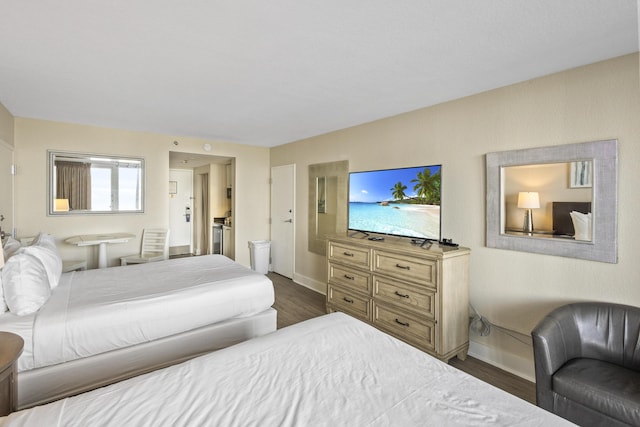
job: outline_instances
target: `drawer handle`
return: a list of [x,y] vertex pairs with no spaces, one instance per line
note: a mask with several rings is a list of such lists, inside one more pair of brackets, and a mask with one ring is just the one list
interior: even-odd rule
[[406,270],[410,270],[410,266],[405,266],[398,264],[396,264],[396,267],[402,269]]
[[345,274],[344,273],[344,278],[345,278],[349,280],[355,280],[355,277],[351,275]]
[[354,302],[355,301],[346,297],[342,297],[344,298],[342,299],[348,303],[353,304]]
[[408,327],[410,326],[408,322],[403,322],[396,318],[395,321],[397,323],[403,326]]
[[395,294],[400,297],[403,298],[408,298],[411,296],[404,294],[402,294],[397,291],[395,291]]
[[354,254],[352,253],[347,252],[343,252],[343,256],[344,255],[348,257],[354,257]]

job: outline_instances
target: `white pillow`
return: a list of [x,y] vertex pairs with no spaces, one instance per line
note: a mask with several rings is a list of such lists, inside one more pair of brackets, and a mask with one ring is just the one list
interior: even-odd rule
[[35,246],[31,246],[21,249],[20,254],[14,255],[26,254],[40,261],[46,275],[46,280],[51,290],[58,286],[62,271],[62,261],[57,252],[52,251],[48,248]]
[[17,240],[12,237],[13,236],[8,236],[3,246],[4,258],[6,263],[10,257],[14,255],[21,247],[21,243]]
[[[12,237],[13,236],[8,236],[5,241],[3,245],[4,261],[6,265],[6,263],[10,257],[14,255],[17,251],[21,249],[21,243],[17,240]],[[2,274],[2,269],[0,269],[0,313],[6,312],[8,309],[7,305],[5,301],[1,278]]]
[[40,232],[28,245],[24,245],[25,247],[30,246],[38,246],[45,247],[53,251],[58,251],[56,246],[54,237],[46,233]]
[[575,240],[588,241],[592,241],[592,224],[591,213],[586,214],[575,211],[571,211],[570,214],[574,227],[575,232],[574,236]]
[[27,253],[39,259],[42,263],[46,271],[49,282],[50,288],[53,289],[58,286],[60,277],[62,273],[62,260],[57,249],[53,236],[41,232],[33,241],[30,246],[24,247],[21,252]]
[[51,294],[51,289],[49,282],[48,274],[44,265],[41,261],[32,254],[23,252],[24,248],[9,259],[2,270],[2,278],[5,300],[8,307],[11,312],[19,316],[26,315],[38,311],[43,304],[47,301]]

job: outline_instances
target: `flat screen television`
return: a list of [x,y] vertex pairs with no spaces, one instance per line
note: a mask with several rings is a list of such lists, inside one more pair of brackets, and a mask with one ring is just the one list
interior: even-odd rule
[[349,195],[348,226],[349,230],[367,234],[373,233],[437,241],[441,241],[441,165],[426,166],[355,172],[349,173]]

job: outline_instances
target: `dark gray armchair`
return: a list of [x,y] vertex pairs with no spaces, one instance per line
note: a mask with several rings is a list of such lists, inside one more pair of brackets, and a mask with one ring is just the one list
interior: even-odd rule
[[620,426],[631,425],[640,426],[640,308],[617,304],[589,302],[571,304],[555,309],[542,320],[532,332],[535,368],[537,405],[545,409],[582,426]]

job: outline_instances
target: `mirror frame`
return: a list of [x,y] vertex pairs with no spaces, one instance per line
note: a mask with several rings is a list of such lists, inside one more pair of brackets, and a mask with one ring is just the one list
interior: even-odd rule
[[[108,154],[69,152],[53,150],[47,150],[48,158],[47,203],[47,216],[54,216],[82,215],[127,214],[133,214],[144,213],[145,209],[146,189],[146,182],[145,161],[142,157],[114,155]],[[98,157],[116,160],[132,160],[139,161],[141,165],[140,170],[142,183],[141,188],[141,204],[140,209],[132,210],[106,211],[73,210],[65,211],[54,211],[54,195],[55,191],[54,184],[55,180],[54,173],[54,164],[56,155],[70,157],[85,158]]]
[[[617,263],[617,179],[618,141],[614,139],[599,141],[490,153],[486,153],[486,247],[497,248],[613,263]],[[504,207],[504,167],[539,164],[570,162],[593,159],[593,177],[592,214],[593,220],[592,241],[583,241],[511,235],[505,234],[504,225],[505,216]]]
[[308,251],[322,255],[326,255],[326,236],[317,236],[317,210],[318,210],[316,189],[317,191],[316,179],[322,177],[336,176],[338,180],[337,189],[337,205],[335,233],[346,232],[347,228],[348,185],[349,163],[347,160],[340,161],[308,165],[309,176],[308,207]]

